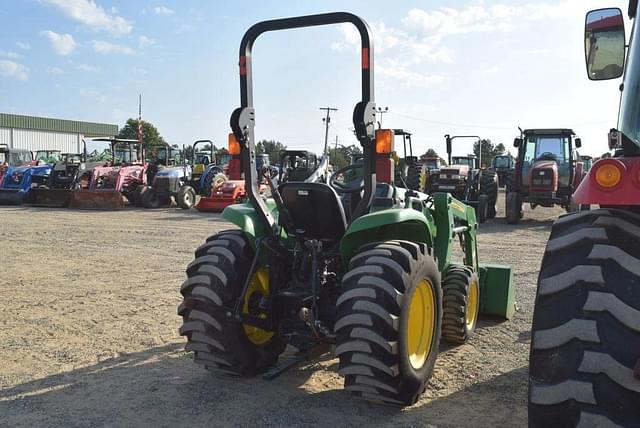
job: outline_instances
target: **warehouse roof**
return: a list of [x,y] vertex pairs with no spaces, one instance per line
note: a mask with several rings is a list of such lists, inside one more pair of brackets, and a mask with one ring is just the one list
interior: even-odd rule
[[67,120],[39,117],[0,113],[0,127],[47,131],[83,134],[88,137],[97,136],[114,136],[118,134],[118,125]]

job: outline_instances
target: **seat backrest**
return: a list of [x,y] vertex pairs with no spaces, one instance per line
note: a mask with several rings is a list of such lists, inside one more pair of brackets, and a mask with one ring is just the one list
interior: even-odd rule
[[303,236],[307,238],[332,241],[336,242],[340,240],[346,231],[346,219],[342,204],[335,190],[323,183],[286,182],[279,186],[279,191],[295,228],[304,231]]

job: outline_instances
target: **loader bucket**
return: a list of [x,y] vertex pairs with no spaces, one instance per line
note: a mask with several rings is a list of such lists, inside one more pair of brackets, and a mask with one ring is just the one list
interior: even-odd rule
[[23,203],[24,192],[16,190],[4,189],[0,189],[0,205],[19,205]]
[[231,197],[219,196],[211,196],[209,197],[201,197],[199,201],[195,206],[198,211],[205,212],[222,212],[227,206],[232,205],[238,202],[235,198]]
[[32,189],[26,201],[25,202],[31,205],[41,207],[66,207],[69,203],[70,198],[72,191],[67,189]]
[[509,319],[514,315],[516,307],[513,274],[511,267],[500,265],[481,265],[479,269],[480,271],[480,313],[484,315],[490,315],[500,317],[505,319]]
[[123,197],[121,193],[116,191],[91,191],[84,190],[80,191],[72,191],[69,201],[69,208],[82,209],[111,210],[117,210],[124,209],[125,206]]

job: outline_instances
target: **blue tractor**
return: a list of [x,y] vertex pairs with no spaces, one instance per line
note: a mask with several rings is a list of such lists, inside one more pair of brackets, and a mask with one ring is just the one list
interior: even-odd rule
[[180,151],[174,148],[168,146],[163,148],[157,159],[158,167],[150,187],[143,190],[141,199],[142,205],[146,208],[157,208],[171,205],[172,197],[178,206],[183,209],[189,209],[195,204],[196,194],[196,190],[191,186],[192,176],[192,166],[182,159]]
[[9,166],[4,174],[4,178],[0,187],[0,204],[13,204],[11,205],[21,204],[24,200],[28,199],[31,189],[45,185],[51,172],[52,168],[52,164],[45,164],[35,166],[31,165],[17,166]]

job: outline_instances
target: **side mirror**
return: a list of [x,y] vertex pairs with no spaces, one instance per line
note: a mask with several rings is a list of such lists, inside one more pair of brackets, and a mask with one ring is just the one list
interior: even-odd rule
[[606,80],[618,78],[623,75],[625,56],[625,44],[626,46],[624,23],[622,12],[619,8],[606,8],[587,12],[585,26],[585,58],[588,76],[590,80]]
[[577,148],[581,148],[582,144],[581,142],[581,138],[576,138],[575,141],[575,147]]
[[515,138],[513,144],[513,146],[517,148],[521,146],[523,142],[522,138]]

